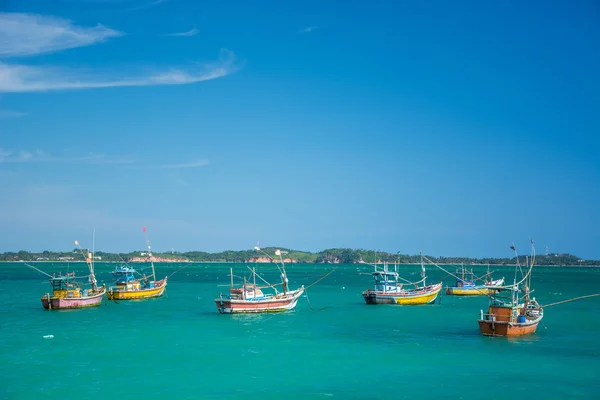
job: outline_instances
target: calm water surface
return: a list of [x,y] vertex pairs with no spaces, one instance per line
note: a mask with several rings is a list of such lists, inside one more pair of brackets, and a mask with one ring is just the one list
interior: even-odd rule
[[[342,265],[326,279],[310,289],[293,313],[231,316],[218,314],[214,302],[220,291],[226,291],[230,265],[238,275],[249,274],[245,264],[192,264],[170,278],[166,296],[151,300],[109,302],[92,309],[65,311],[44,311],[39,298],[51,288],[44,276],[20,263],[0,263],[0,358],[0,399],[79,399],[85,397],[113,397],[121,399],[301,399],[372,399],[393,398],[470,399],[517,396],[529,399],[600,398],[600,315],[600,297],[548,308],[536,335],[513,339],[480,337],[476,320],[481,309],[487,307],[486,297],[464,298],[443,295],[434,306],[366,306],[360,293],[372,284],[368,266]],[[562,268],[536,267],[533,278],[534,296],[543,304],[581,295],[600,292],[600,268]],[[310,284],[331,269],[331,265],[289,265],[290,287]],[[75,270],[85,275],[85,264],[34,264],[48,272]],[[115,264],[96,264],[98,279],[109,284]],[[432,267],[428,272],[431,280],[452,284],[452,278]],[[159,264],[156,273],[160,278],[178,269],[181,265]],[[420,271],[418,266],[402,266],[402,276],[416,280]],[[504,266],[493,275],[512,280],[513,270]],[[265,277],[276,282],[276,273],[267,271]]]

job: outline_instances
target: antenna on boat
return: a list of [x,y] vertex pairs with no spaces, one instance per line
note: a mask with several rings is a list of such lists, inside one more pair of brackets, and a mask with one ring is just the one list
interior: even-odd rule
[[147,234],[147,230],[145,226],[142,229],[143,233],[144,231],[145,240],[147,245],[148,251],[148,255],[150,259],[151,263],[153,279],[153,281],[156,281],[155,270],[153,259],[153,254],[152,256],[151,248]]

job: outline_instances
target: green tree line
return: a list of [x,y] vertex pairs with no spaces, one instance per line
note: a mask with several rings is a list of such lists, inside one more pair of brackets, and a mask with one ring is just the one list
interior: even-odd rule
[[[301,263],[339,263],[343,264],[383,262],[420,263],[420,255],[396,254],[372,250],[341,248],[328,249],[315,253],[282,248],[284,258],[289,258]],[[156,257],[187,260],[191,262],[245,262],[255,257],[265,257],[265,253],[276,259],[275,252],[276,248],[271,247],[262,249],[264,253],[253,250],[229,251],[210,253],[201,251],[153,253]],[[61,252],[44,251],[37,253],[22,250],[18,252],[6,252],[0,254],[0,261],[84,261],[87,250],[75,249],[71,251]],[[600,265],[600,260],[584,260],[570,254],[536,255],[536,264],[556,266]],[[433,261],[442,264],[472,264],[513,265],[517,262],[515,257],[507,258],[435,257],[425,256]],[[144,251],[135,251],[127,253],[111,253],[99,251],[94,254],[104,262],[125,262],[134,257],[143,257]],[[520,262],[525,263],[525,256],[520,256]]]

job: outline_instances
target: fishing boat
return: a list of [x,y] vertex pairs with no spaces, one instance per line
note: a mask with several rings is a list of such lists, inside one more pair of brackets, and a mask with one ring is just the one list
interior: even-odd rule
[[[461,268],[456,271],[455,277],[457,278],[455,286],[450,287],[446,286],[446,294],[449,295],[474,296],[483,295],[488,295],[497,290],[496,287],[502,286],[504,282],[504,278],[493,280],[488,266],[488,273],[482,277],[476,277],[472,269],[470,271],[461,264]],[[483,284],[477,284],[477,281],[483,281]]]
[[[155,273],[154,260],[149,242],[146,236],[146,242],[148,250],[148,258],[151,263],[152,275],[148,276],[140,273],[130,266],[124,265],[118,266],[111,273],[115,280],[115,285],[110,287],[107,292],[107,296],[109,300],[128,300],[158,297],[162,296],[167,286],[167,277],[157,282]],[[146,229],[144,226],[143,231],[146,234]]]
[[[52,275],[49,280],[52,287],[52,294],[48,293],[41,297],[41,301],[44,308],[50,310],[73,309],[97,306],[101,304],[103,297],[106,292],[106,285],[98,286],[94,271],[94,254],[87,251],[86,262],[89,269],[89,275],[85,277],[76,277],[74,272],[56,275]],[[87,278],[91,288],[82,288],[81,278]],[[74,243],[79,246],[78,240]]]
[[[515,279],[512,285],[499,287],[503,290],[502,296],[494,290],[490,295],[490,300],[487,314],[481,310],[478,322],[481,333],[486,336],[521,336],[535,333],[538,325],[543,317],[543,306],[536,301],[535,297],[531,298],[531,274],[535,260],[535,250],[532,239],[531,243],[532,253],[531,258],[526,257],[525,274],[519,262],[519,258],[515,246],[510,246],[516,255]],[[517,271],[521,271],[523,276],[521,280],[517,282]]]
[[[281,276],[281,283],[275,284],[271,284],[256,272],[255,268],[251,268],[251,275],[250,279],[243,278],[243,283],[237,286],[234,283],[233,269],[230,269],[231,284],[227,294],[220,293],[219,297],[215,299],[216,306],[219,313],[227,314],[246,313],[255,313],[278,312],[293,310],[305,290],[304,286],[294,290],[290,290],[288,286],[288,279],[282,255],[287,252],[277,249],[274,254],[279,256],[281,266],[270,256],[262,251],[258,246],[255,246],[255,250],[262,252],[274,262],[278,269]],[[273,293],[264,293],[263,289],[270,289]],[[262,286],[257,284],[257,277],[263,284]],[[281,290],[276,289],[281,285]]]
[[409,305],[433,304],[442,288],[442,283],[426,285],[426,270],[421,256],[421,281],[413,282],[400,277],[397,270],[397,264],[394,264],[394,270],[390,271],[388,263],[384,263],[382,271],[378,269],[377,264],[374,265],[375,270],[371,273],[375,282],[374,288],[364,291],[362,295],[367,304],[386,304]]

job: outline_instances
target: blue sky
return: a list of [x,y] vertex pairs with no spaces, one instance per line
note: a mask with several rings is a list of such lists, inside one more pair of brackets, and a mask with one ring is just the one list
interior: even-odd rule
[[573,253],[581,257],[600,259],[600,145],[600,7],[594,1],[519,2],[376,1],[339,3],[318,1],[290,2],[222,2],[119,0],[2,1],[0,29],[0,251],[72,249],[75,238],[87,246],[96,228],[96,248],[107,251],[129,251],[145,247],[141,227],[146,225],[154,249],[219,251],[272,245],[314,251],[338,246],[415,254],[422,250],[429,255],[509,256],[512,241],[525,253],[532,236],[539,252]]

